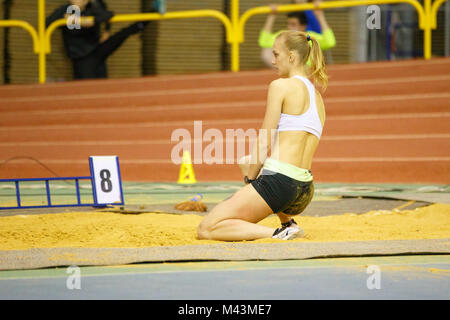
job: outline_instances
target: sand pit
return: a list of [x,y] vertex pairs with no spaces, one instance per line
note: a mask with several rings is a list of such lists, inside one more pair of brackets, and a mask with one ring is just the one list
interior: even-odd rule
[[[223,242],[196,239],[196,228],[203,217],[195,215],[181,215],[157,213],[127,214],[93,211],[56,214],[2,216],[0,227],[0,250],[23,250],[35,248],[136,248],[166,246],[197,245],[218,244]],[[412,210],[388,210],[372,211],[358,215],[352,213],[319,217],[300,216],[296,218],[300,226],[305,230],[306,238],[293,240],[293,242],[328,242],[382,240],[410,240],[450,238],[450,205],[442,204],[434,204]],[[259,223],[276,228],[279,222],[276,216],[271,216]],[[285,241],[270,239],[260,239],[251,243],[276,243]]]

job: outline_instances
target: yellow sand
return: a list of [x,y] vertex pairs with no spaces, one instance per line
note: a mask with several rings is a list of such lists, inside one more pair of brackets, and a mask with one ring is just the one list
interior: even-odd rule
[[[53,214],[4,217],[0,218],[0,250],[20,250],[32,248],[73,247],[88,247],[92,248],[111,247],[139,247],[181,245],[198,245],[222,242],[200,240],[196,240],[196,228],[203,217],[194,215],[182,215],[147,213],[143,214],[123,214],[92,211],[94,212],[76,212],[60,214]],[[299,216],[295,219],[305,231],[307,235],[306,239],[297,239],[292,241],[316,242],[345,241],[386,240],[450,238],[450,205],[442,204],[436,204],[414,210],[397,211],[372,211],[362,215],[349,214],[320,217]],[[260,223],[274,228],[279,226],[279,222],[276,216],[271,216]],[[282,240],[262,239],[253,243],[282,242]]]

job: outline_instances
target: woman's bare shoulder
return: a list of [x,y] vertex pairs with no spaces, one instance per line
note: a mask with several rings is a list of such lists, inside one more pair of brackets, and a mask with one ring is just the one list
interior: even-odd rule
[[277,79],[272,81],[269,86],[269,92],[271,91],[275,93],[276,92],[280,94],[285,94],[288,90],[290,86],[288,81],[287,80],[289,79],[279,78]]
[[285,81],[289,79],[281,78],[279,78],[274,80],[270,83],[270,87],[282,87],[286,85],[288,83]]

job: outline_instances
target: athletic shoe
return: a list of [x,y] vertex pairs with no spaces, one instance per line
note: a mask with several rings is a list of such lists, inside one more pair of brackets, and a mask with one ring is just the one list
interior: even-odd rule
[[303,237],[305,236],[303,230],[297,226],[298,227],[290,227],[280,228],[276,229],[272,238],[277,239],[287,240],[291,240],[299,237]]

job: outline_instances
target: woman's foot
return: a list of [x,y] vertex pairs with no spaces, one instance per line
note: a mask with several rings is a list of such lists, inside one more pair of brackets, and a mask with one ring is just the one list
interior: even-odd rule
[[[294,226],[278,229],[275,231],[272,237],[273,238],[275,239],[290,240],[300,237],[305,237],[304,233],[302,229],[295,225],[295,228]],[[276,231],[279,230],[278,232]]]
[[286,240],[290,240],[294,239],[298,237],[303,237],[305,236],[303,230],[299,227],[298,226],[294,219],[292,219],[285,223],[282,223],[282,227],[276,229],[272,237],[272,238],[276,238]]

